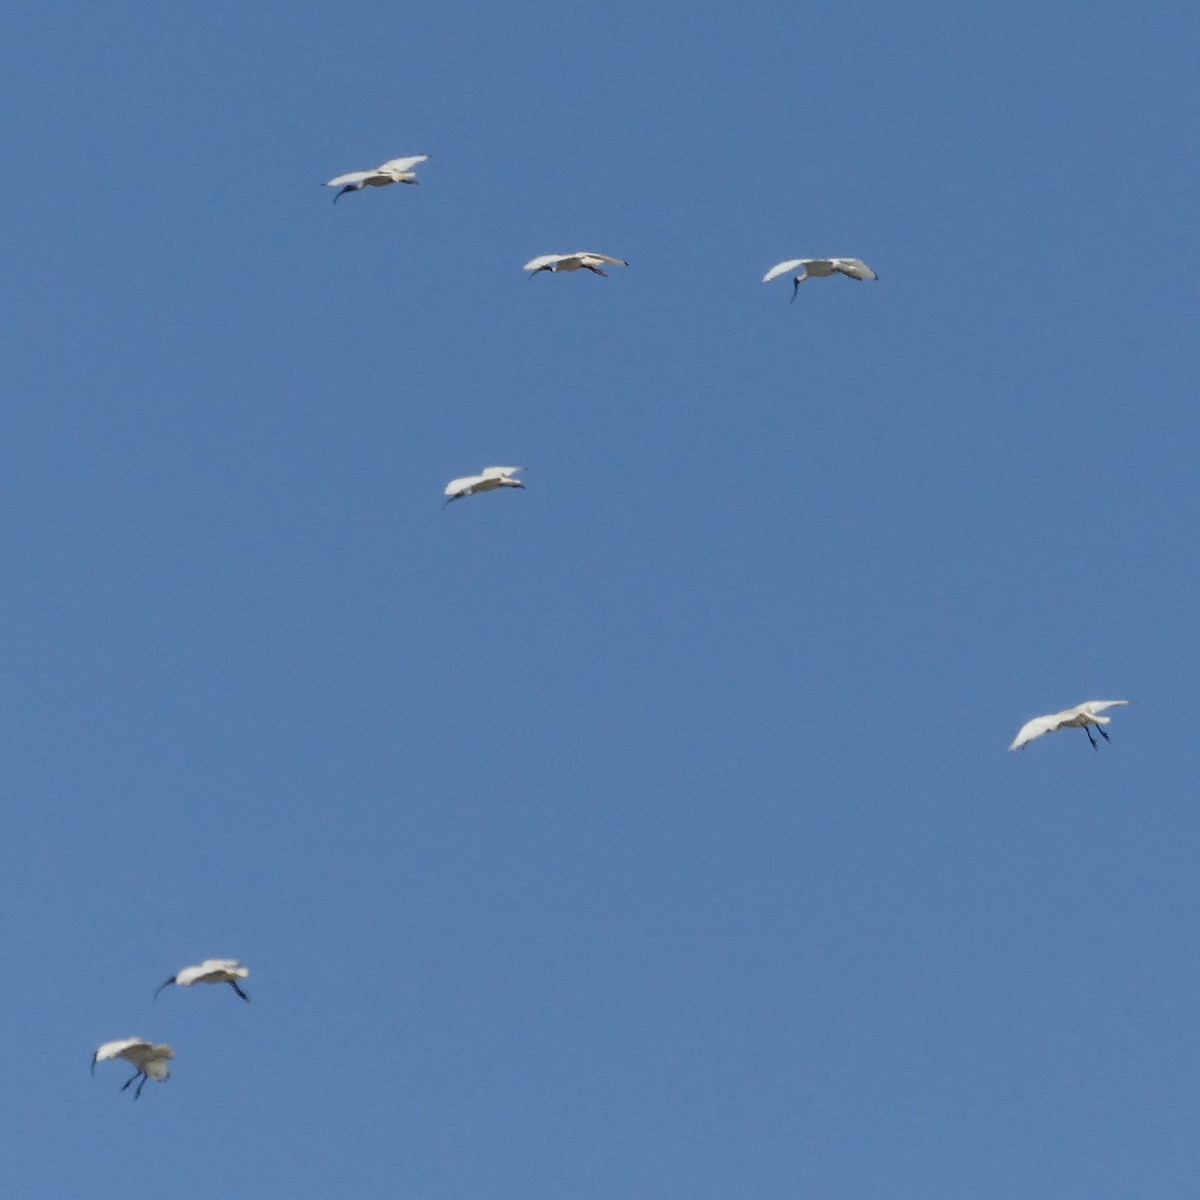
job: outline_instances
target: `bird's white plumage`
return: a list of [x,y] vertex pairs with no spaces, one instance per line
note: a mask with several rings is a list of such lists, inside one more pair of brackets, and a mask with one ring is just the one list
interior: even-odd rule
[[156,998],[161,991],[170,986],[190,987],[196,984],[229,984],[234,992],[244,1001],[249,1001],[250,997],[239,987],[238,980],[247,978],[250,973],[249,969],[237,959],[208,959],[201,963],[184,967],[158,987],[155,993]]
[[186,987],[198,983],[226,983],[236,979],[246,979],[250,972],[240,961],[231,959],[209,959],[198,965],[186,967],[177,972],[174,980],[176,985]]
[[825,277],[838,273],[857,280],[874,280],[878,278],[877,274],[860,259],[844,257],[822,259],[804,259],[786,260],[770,268],[764,276],[762,282],[767,283],[802,266],[804,270],[797,282],[809,277]]
[[449,482],[444,489],[444,495],[451,497],[468,494],[471,489],[483,481],[483,475],[474,475],[454,479]]
[[330,187],[341,186],[351,184],[362,183],[374,173],[370,171],[356,171],[343,174],[333,178],[327,181],[324,186]]
[[504,487],[523,488],[524,484],[514,477],[525,468],[515,467],[490,466],[485,468],[478,474],[451,480],[444,489],[444,494],[452,500]]
[[1031,741],[1049,732],[1054,732],[1064,728],[1084,728],[1090,724],[1099,726],[1109,723],[1111,718],[1098,715],[1108,708],[1129,704],[1129,700],[1099,700],[1084,702],[1070,709],[1033,718],[1021,727],[1009,748],[1010,752],[1015,751]]
[[794,270],[798,267],[804,264],[806,260],[800,259],[788,260],[778,263],[767,271],[763,277],[762,282],[767,283],[780,276]]
[[126,1090],[136,1082],[138,1086],[134,1092],[135,1100],[139,1097],[147,1080],[165,1081],[170,1075],[168,1063],[174,1056],[173,1048],[166,1044],[153,1044],[141,1038],[125,1038],[104,1043],[94,1052],[91,1063],[91,1070],[94,1075],[97,1063],[121,1058],[130,1063],[135,1069],[135,1074],[125,1081],[120,1090]]
[[131,1052],[137,1053],[137,1049],[147,1050],[153,1045],[144,1039],[133,1037],[123,1039],[119,1039],[104,1043],[94,1052],[93,1061],[95,1063],[117,1058],[127,1058],[130,1062],[135,1060],[130,1056]]
[[524,264],[523,270],[528,271],[534,271],[558,262],[564,256],[552,254],[548,254],[535,257]]
[[147,1076],[158,1081],[163,1081],[169,1077],[169,1069],[166,1057],[154,1057],[146,1060],[143,1070]]
[[92,1063],[93,1067],[100,1062],[120,1058],[129,1062],[140,1071],[159,1079],[165,1079],[169,1073],[166,1064],[174,1056],[172,1048],[166,1044],[153,1044],[144,1039],[135,1037],[111,1041],[103,1044],[94,1052]]
[[381,186],[399,182],[415,182],[413,168],[429,159],[429,155],[416,155],[389,160],[373,170],[349,172],[330,179],[325,185],[330,187]]
[[523,270],[533,272],[548,270],[555,272],[586,269],[599,273],[604,273],[599,269],[603,264],[627,266],[627,261],[596,252],[576,252],[569,254],[548,254],[538,256],[530,260],[524,265]]
[[409,172],[414,167],[429,160],[429,155],[418,155],[393,159],[382,164],[373,172],[379,174],[403,174]]

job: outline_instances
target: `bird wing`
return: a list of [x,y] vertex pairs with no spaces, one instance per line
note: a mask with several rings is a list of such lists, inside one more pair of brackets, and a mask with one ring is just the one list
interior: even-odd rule
[[1017,750],[1028,742],[1049,732],[1055,731],[1062,727],[1066,714],[1062,713],[1057,713],[1034,718],[1021,727],[1009,748],[1010,751]]
[[473,475],[473,476],[457,478],[449,482],[444,489],[444,495],[449,496],[454,496],[468,489],[476,486],[484,480],[484,475]]
[[799,259],[783,261],[770,268],[763,277],[762,282],[767,283],[780,276],[790,272],[801,266],[806,266],[811,260]]
[[372,174],[405,173],[415,166],[428,160],[429,155],[418,155],[414,156],[394,159],[381,164]]
[[626,266],[629,264],[624,260],[603,254],[592,252],[578,252],[567,257],[579,261],[588,260],[605,263],[611,265],[617,265]]
[[1109,708],[1116,706],[1122,706],[1131,703],[1127,700],[1101,700],[1097,701],[1089,701],[1079,704],[1075,711],[1085,713],[1088,715],[1095,715]]
[[483,480],[496,479],[510,477],[526,469],[522,467],[509,467],[493,466],[487,467],[481,472],[479,479]]
[[377,173],[373,171],[355,171],[338,176],[326,182],[325,186],[329,187],[342,186],[349,184],[360,183]]
[[837,258],[830,260],[833,269],[857,280],[874,280],[878,278],[875,272],[862,261],[856,258]]
[[556,254],[546,254],[534,258],[530,260],[524,265],[523,270],[528,271],[533,271],[552,264],[558,263],[568,256]]
[[222,977],[231,974],[240,974],[241,965],[237,960],[223,959],[209,959],[200,964],[184,968],[177,972],[175,979],[176,984],[187,987],[198,982],[208,983],[222,981]]
[[95,1052],[93,1059],[93,1063],[124,1057],[134,1061],[129,1052],[137,1049],[146,1050],[150,1049],[150,1043],[140,1038],[133,1037],[124,1039],[119,1039],[102,1044]]

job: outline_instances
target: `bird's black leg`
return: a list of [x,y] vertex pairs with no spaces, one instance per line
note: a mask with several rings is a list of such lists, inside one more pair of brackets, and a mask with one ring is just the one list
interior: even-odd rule
[[140,1070],[130,1077],[122,1086],[119,1090],[125,1090],[141,1076]]
[[1102,726],[1097,726],[1097,731],[1107,742],[1111,742],[1111,738],[1107,733]]
[[148,1075],[143,1074],[134,1096],[135,1100],[139,1098],[146,1081],[149,1078]]
[[1098,751],[1098,744],[1092,736],[1090,729],[1086,724],[1083,728],[1093,749]]
[[607,277],[607,272],[600,268],[584,264],[587,270],[600,276]]
[[236,981],[231,980],[228,981],[233,989],[242,1000],[249,1002],[250,998],[238,985]]

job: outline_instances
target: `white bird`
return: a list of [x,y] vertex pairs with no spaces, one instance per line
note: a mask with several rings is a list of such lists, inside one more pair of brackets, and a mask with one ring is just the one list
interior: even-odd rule
[[443,509],[457,499],[500,488],[524,488],[526,484],[512,477],[525,469],[522,467],[493,466],[484,468],[479,474],[455,479],[449,482],[443,492],[448,498],[444,504]]
[[572,254],[549,254],[535,257],[524,265],[523,270],[530,272],[531,279],[538,273],[545,271],[553,273],[585,269],[598,275],[607,277],[607,272],[602,269],[602,264],[618,266],[628,266],[627,261],[594,252],[577,252]]
[[794,288],[792,302],[795,300],[800,284],[810,277],[826,277],[839,273],[858,281],[879,279],[877,274],[860,259],[843,257],[824,259],[798,259],[782,261],[769,269],[761,282],[766,283],[799,267],[803,267],[804,271],[793,279]]
[[390,160],[371,171],[350,172],[331,179],[323,186],[340,188],[334,199],[334,204],[343,194],[360,190],[366,186],[381,187],[397,183],[415,185],[420,184],[412,168],[430,159],[428,155],[419,155]]
[[198,965],[185,967],[167,980],[156,990],[155,996],[165,988],[171,985],[189,987],[197,983],[229,983],[238,996],[248,1002],[250,998],[238,985],[238,980],[248,977],[250,970],[237,960],[229,959],[209,959]]
[[1046,733],[1070,727],[1083,728],[1093,749],[1098,749],[1098,744],[1092,736],[1089,725],[1095,725],[1097,730],[1106,741],[1112,741],[1103,728],[1112,718],[1098,715],[1108,708],[1126,705],[1131,702],[1123,700],[1108,700],[1088,701],[1066,710],[1032,719],[1021,727],[1009,748],[1014,751]]
[[92,1075],[98,1062],[122,1057],[136,1068],[135,1074],[124,1083],[120,1090],[125,1090],[136,1081],[140,1080],[134,1095],[135,1099],[139,1098],[145,1083],[149,1077],[162,1082],[169,1077],[168,1061],[175,1057],[172,1048],[166,1044],[153,1044],[141,1038],[128,1038],[104,1043],[94,1053],[91,1064]]

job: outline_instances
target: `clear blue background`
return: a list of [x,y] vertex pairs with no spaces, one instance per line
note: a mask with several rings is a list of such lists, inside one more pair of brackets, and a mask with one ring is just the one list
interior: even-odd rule
[[[1197,19],[1193,4],[699,3],[150,4],[18,6],[0,60],[18,121],[7,140],[0,525],[4,557],[0,872],[5,1190],[14,1197],[326,1197],[944,1200],[1194,1197],[1200,1169],[1200,968],[1197,644]],[[1128,697],[1099,753],[1075,730],[1005,753],[1023,720],[1090,698]],[[135,1033],[175,1045],[173,1079],[130,1102],[123,1063],[86,1072],[96,1044]],[[860,255],[882,275],[872,284],[758,282],[780,258]],[[332,206],[325,178],[423,151],[422,187],[363,192]],[[250,1006],[222,987],[151,993],[174,970],[212,954],[248,962]],[[524,463],[529,488],[439,508],[445,481],[491,463]],[[589,248],[629,259],[612,277],[522,275],[529,256]]]

